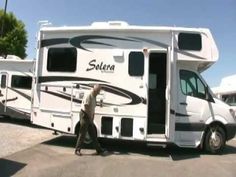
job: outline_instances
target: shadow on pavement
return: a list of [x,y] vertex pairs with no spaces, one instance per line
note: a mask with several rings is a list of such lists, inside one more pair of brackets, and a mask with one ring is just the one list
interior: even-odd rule
[[233,146],[226,144],[226,146],[224,150],[221,155],[234,154],[236,154],[236,147],[234,146]]
[[36,128],[47,129],[33,124],[32,125],[29,119],[22,119],[10,117],[2,116],[0,116],[0,123],[8,123],[18,125],[25,126],[33,128]]
[[[208,155],[205,152],[198,149],[188,148],[180,148],[174,145],[169,145],[165,148],[157,147],[149,147],[145,144],[147,143],[139,142],[128,141],[106,140],[102,139],[100,140],[102,147],[103,147],[108,150],[108,155],[124,155],[139,154],[148,156],[161,157],[165,157],[170,158],[175,161],[182,160],[197,158],[200,158],[201,155]],[[65,147],[74,148],[76,143],[76,139],[75,136],[65,135],[63,135],[42,143],[44,144],[56,146],[61,146]],[[226,147],[221,155],[232,154],[236,154],[236,147],[230,146],[231,145],[226,145]],[[93,145],[84,145],[84,149],[93,149]]]
[[[42,144],[52,145],[54,146],[58,146],[69,147],[74,148],[76,143],[76,136],[68,135],[61,135],[63,136],[58,136],[54,138],[44,142]],[[88,147],[90,146],[86,147],[84,148],[90,148]]]
[[7,159],[1,158],[0,159],[0,176],[5,177],[13,176],[16,173],[26,166],[28,164],[18,162],[16,161],[12,161]]

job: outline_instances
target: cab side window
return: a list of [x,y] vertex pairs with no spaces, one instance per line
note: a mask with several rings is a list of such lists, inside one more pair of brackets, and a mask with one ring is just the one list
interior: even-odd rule
[[185,95],[196,97],[202,99],[206,99],[207,95],[206,91],[206,87],[205,86],[197,74],[193,72],[185,70],[180,70],[180,84],[182,93]]
[[226,95],[222,95],[222,100],[226,103],[231,106],[236,106],[236,94],[228,94]]

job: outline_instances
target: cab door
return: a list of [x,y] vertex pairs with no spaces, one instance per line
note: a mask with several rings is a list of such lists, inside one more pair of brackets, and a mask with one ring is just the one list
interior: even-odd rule
[[179,69],[179,83],[180,87],[179,92],[179,97],[178,108],[176,112],[176,130],[179,135],[179,143],[183,145],[194,146],[200,142],[201,136],[205,126],[205,117],[209,117],[205,114],[210,112],[211,108],[211,102],[207,98],[207,87],[199,75],[192,71],[185,69]]

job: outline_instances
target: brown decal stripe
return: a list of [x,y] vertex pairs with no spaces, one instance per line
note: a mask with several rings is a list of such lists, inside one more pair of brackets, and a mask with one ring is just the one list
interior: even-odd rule
[[51,82],[55,82],[59,81],[57,82],[64,81],[92,81],[99,82],[108,83],[105,81],[94,79],[89,78],[77,77],[57,76],[39,76],[38,82],[40,83]]

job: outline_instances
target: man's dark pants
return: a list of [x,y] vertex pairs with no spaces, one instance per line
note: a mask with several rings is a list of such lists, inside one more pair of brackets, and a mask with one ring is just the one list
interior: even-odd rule
[[91,139],[92,139],[94,147],[95,148],[97,152],[101,152],[102,150],[100,145],[97,139],[97,136],[95,126],[93,122],[94,121],[91,121],[87,114],[87,113],[82,110],[80,112],[80,127],[79,134],[76,145],[75,149],[77,150],[82,149],[82,146],[85,139],[86,133],[88,132]]

